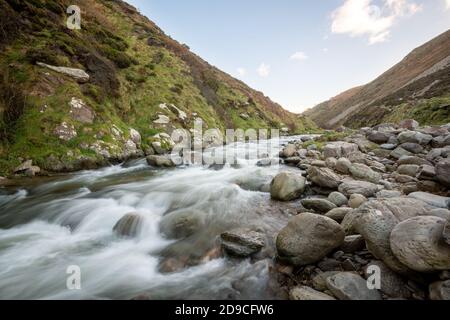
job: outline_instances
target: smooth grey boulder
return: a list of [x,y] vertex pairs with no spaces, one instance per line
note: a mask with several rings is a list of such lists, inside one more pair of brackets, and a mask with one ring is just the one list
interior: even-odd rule
[[337,208],[337,206],[333,203],[326,199],[318,198],[308,198],[310,199],[305,199],[301,201],[303,207],[307,209],[312,210],[316,212],[324,214],[328,212],[333,209]]
[[424,149],[420,144],[408,142],[400,145],[400,147],[401,147],[406,150],[412,153],[417,154],[423,152]]
[[332,170],[328,168],[321,168],[310,166],[307,171],[309,180],[315,184],[321,187],[332,189],[337,189],[341,181],[341,177]]
[[293,173],[283,172],[275,177],[272,181],[270,190],[271,198],[276,200],[285,201],[291,201],[297,199],[302,195],[305,190],[306,183],[306,179],[302,175]]
[[353,194],[360,194],[366,197],[372,197],[377,191],[378,193],[378,187],[377,185],[370,182],[354,180],[344,179],[343,183],[339,186],[338,190],[342,193],[347,196],[351,196]]
[[373,131],[367,136],[367,138],[368,140],[375,143],[380,144],[382,144],[388,142],[390,137],[393,134],[388,134],[387,132]]
[[410,152],[406,150],[401,147],[397,147],[397,148],[393,150],[390,154],[391,157],[396,159],[400,159],[405,156],[410,156],[414,155]]
[[203,228],[203,221],[204,213],[200,211],[196,210],[191,210],[187,209],[173,212],[163,217],[160,223],[160,230],[163,234],[172,239],[179,239],[188,237],[194,234],[202,228]]
[[321,260],[343,243],[345,235],[340,225],[332,219],[320,215],[308,213],[303,213],[292,218],[286,227],[281,230],[276,239],[276,246],[280,259],[288,262],[296,266],[302,266],[315,263]]
[[438,181],[445,186],[450,187],[450,158],[448,158],[441,161],[437,164],[435,168],[436,170],[436,176]]
[[426,145],[430,143],[432,141],[433,137],[430,135],[415,131],[404,131],[398,135],[398,140],[399,140],[401,144],[406,143],[416,143],[422,145]]
[[165,167],[169,168],[171,167],[175,167],[175,163],[169,158],[165,156],[155,155],[151,155],[146,158],[149,165],[156,167]]
[[450,269],[450,246],[443,241],[443,232],[446,221],[442,218],[431,216],[419,216],[404,221],[395,226],[390,236],[390,246],[394,254],[402,264],[413,270],[420,272],[436,272]]
[[281,154],[281,157],[285,158],[289,158],[294,156],[297,150],[296,146],[293,144],[288,144],[283,150]]
[[338,299],[343,300],[380,300],[382,299],[381,295],[379,291],[375,289],[372,290],[368,288],[366,280],[360,276],[354,273],[348,272],[343,272],[327,278],[327,287]]
[[290,290],[289,294],[290,300],[309,301],[317,301],[332,300],[336,300],[335,298],[326,294],[305,286],[297,286]]
[[265,241],[264,236],[262,233],[246,228],[239,228],[237,229],[231,230],[221,234],[221,245],[225,252],[232,256],[243,257],[247,257],[252,255],[260,251],[265,245]]
[[366,165],[358,163],[354,163],[350,168],[350,172],[355,179],[366,181],[374,183],[378,183],[381,179],[382,178],[380,173],[374,171],[369,167]]
[[397,168],[397,172],[401,175],[407,175],[411,177],[416,177],[417,173],[419,172],[419,168],[421,168],[417,165],[401,165]]
[[346,207],[339,207],[341,208],[337,208],[333,209],[325,214],[325,216],[330,218],[338,222],[341,222],[349,212],[353,210],[352,208]]
[[448,281],[441,281],[433,283],[429,286],[429,294],[430,300],[444,300],[449,301],[450,299],[450,280],[446,280]]
[[381,261],[371,261],[364,269],[366,278],[367,278],[374,274],[369,272],[372,268],[376,267],[380,272],[380,281],[381,286],[380,291],[392,298],[403,298],[407,299],[411,296],[411,292],[407,288],[407,281],[403,278],[394,272],[389,268]]
[[345,158],[339,158],[336,163],[335,168],[336,171],[343,174],[349,174],[350,170],[350,168],[352,165],[351,161],[349,159]]
[[444,197],[429,193],[425,192],[415,192],[409,194],[408,197],[420,200],[434,207],[448,209],[450,209],[450,198],[448,197]]
[[348,200],[346,196],[339,192],[333,192],[328,196],[328,200],[335,204],[336,206],[340,207],[346,205],[348,202]]

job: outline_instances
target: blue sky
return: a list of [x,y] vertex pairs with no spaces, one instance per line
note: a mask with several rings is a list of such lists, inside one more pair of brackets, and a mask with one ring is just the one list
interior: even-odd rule
[[156,23],[169,35],[180,42],[190,46],[191,50],[212,64],[247,83],[252,87],[263,92],[284,107],[294,112],[301,112],[347,89],[369,82],[398,62],[413,49],[450,28],[450,0],[239,0],[126,0]]

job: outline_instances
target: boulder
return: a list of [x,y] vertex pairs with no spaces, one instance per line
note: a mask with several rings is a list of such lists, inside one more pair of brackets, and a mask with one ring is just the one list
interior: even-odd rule
[[299,174],[290,173],[282,172],[275,177],[272,181],[270,191],[272,199],[283,201],[290,201],[294,200],[298,198],[302,195],[305,190],[306,182],[305,178]]
[[36,64],[42,67],[44,67],[59,73],[64,74],[74,79],[79,83],[85,83],[89,81],[90,77],[84,70],[75,68],[62,67],[50,65],[41,62],[37,62]]
[[180,239],[188,237],[200,230],[203,226],[203,219],[204,213],[197,210],[190,210],[186,209],[173,212],[163,217],[160,223],[160,230],[163,234],[172,239]]
[[73,125],[69,124],[66,122],[62,122],[61,124],[54,129],[54,134],[60,139],[64,141],[69,141],[76,137],[77,137],[78,134]]
[[435,168],[436,170],[436,176],[438,181],[445,186],[450,187],[450,158],[448,158],[441,161],[437,164]]
[[333,209],[325,214],[325,216],[330,218],[338,222],[341,222],[349,212],[353,210],[352,208],[344,207],[340,207],[342,208],[337,208]]
[[332,189],[337,189],[341,181],[341,177],[328,168],[321,168],[310,166],[307,171],[309,180],[315,184],[321,187]]
[[391,144],[387,143],[388,144],[384,144],[380,145],[380,148],[386,150],[393,150],[399,145],[395,144]]
[[421,166],[420,166],[419,170],[416,176],[418,179],[423,180],[435,180],[436,178],[436,171],[434,166],[427,165],[423,165]]
[[408,194],[408,197],[420,200],[434,207],[448,209],[450,209],[450,198],[448,197],[444,197],[424,192],[416,192]]
[[69,112],[72,118],[76,121],[86,124],[92,124],[95,118],[95,114],[94,114],[93,110],[86,105],[83,100],[72,97],[71,102],[70,100],[69,104],[71,108]]
[[113,228],[113,231],[118,235],[124,237],[134,237],[138,236],[141,230],[144,218],[140,215],[136,213],[128,213],[117,222]]
[[340,300],[380,300],[382,299],[381,295],[378,290],[372,290],[368,288],[366,280],[360,276],[354,273],[348,272],[342,272],[327,278],[327,286],[330,291]]
[[432,147],[435,148],[443,148],[450,145],[450,134],[448,134],[444,136],[439,136],[434,138],[431,143]]
[[358,208],[363,204],[369,200],[364,196],[360,194],[352,194],[350,197],[350,198],[348,203],[350,207],[354,209]]
[[358,163],[354,163],[350,168],[350,172],[355,179],[366,181],[374,183],[378,183],[381,179],[382,178],[380,174],[374,171],[366,165]]
[[265,245],[264,235],[262,233],[246,228],[239,228],[221,234],[221,245],[224,251],[230,255],[240,257],[247,257],[252,255],[260,251]]
[[31,160],[27,160],[20,165],[14,169],[14,173],[18,174],[23,173],[28,170],[32,168],[33,166],[33,161]]
[[331,202],[326,199],[318,198],[311,198],[309,199],[305,199],[301,201],[303,207],[309,210],[312,210],[316,212],[324,214],[337,207],[334,203]]
[[376,194],[376,197],[380,199],[387,198],[394,198],[399,197],[403,194],[399,191],[395,190],[382,190]]
[[401,147],[398,147],[390,153],[390,155],[392,158],[399,159],[405,156],[410,156],[414,155],[410,152],[406,150]]
[[322,292],[327,291],[328,289],[326,281],[327,279],[328,278],[339,273],[341,271],[325,271],[327,272],[322,272],[316,275],[312,278],[312,282],[313,288]]
[[282,150],[281,155],[281,157],[284,158],[288,158],[292,157],[296,154],[297,150],[296,146],[293,144],[289,144]]
[[141,135],[138,131],[132,128],[131,127],[129,131],[130,137],[130,138],[136,145],[140,145],[142,140]]
[[284,163],[287,164],[296,165],[300,163],[302,159],[299,157],[289,157],[284,160]]
[[170,123],[170,118],[168,116],[164,115],[158,115],[158,119],[154,120],[153,123],[159,125],[165,125]]
[[444,300],[449,301],[450,299],[450,280],[446,280],[448,281],[442,281],[436,282],[431,284],[429,288],[429,294],[430,300]]
[[359,148],[357,144],[339,141],[340,142],[333,142],[328,144],[324,147],[323,152],[325,158],[333,157],[336,158],[345,157],[354,152],[360,151],[359,150]]
[[417,165],[413,165],[409,164],[411,165],[401,165],[397,168],[397,172],[401,175],[407,175],[413,177],[415,177],[416,176],[418,172],[420,167]]
[[347,197],[341,193],[339,192],[333,192],[329,194],[328,199],[330,201],[339,207],[346,205],[347,205],[348,201]]
[[169,158],[164,156],[155,155],[151,155],[146,158],[149,165],[157,167],[175,167],[175,165],[173,161]]
[[399,123],[399,127],[405,129],[411,130],[415,130],[415,129],[419,128],[419,123],[413,119],[407,119],[405,120],[404,120]]
[[289,294],[290,300],[309,301],[314,301],[335,300],[335,298],[324,293],[315,290],[309,287],[303,286],[297,286],[290,290]]
[[351,161],[346,158],[339,158],[335,166],[335,170],[343,174],[349,174],[350,170],[350,168],[352,165]]
[[450,246],[441,240],[446,221],[442,218],[431,216],[419,216],[407,220],[400,223],[393,228],[390,238],[390,246],[396,258],[404,265],[415,271],[424,272],[435,272],[450,269]]
[[426,145],[430,143],[433,138],[431,135],[420,133],[422,132],[412,131],[404,131],[398,135],[398,139],[401,144],[406,143],[416,143],[422,145]]
[[339,249],[345,253],[354,253],[358,251],[360,251],[366,248],[366,246],[365,239],[360,235],[349,235],[351,236],[346,236],[342,245]]
[[368,140],[375,143],[380,144],[387,143],[391,135],[386,132],[374,131],[372,131],[367,137]]
[[339,192],[340,192],[347,196],[351,196],[353,194],[360,194],[366,197],[371,197],[378,191],[378,187],[377,185],[370,182],[354,180],[344,179],[343,183],[339,186]]
[[401,277],[390,269],[381,261],[371,261],[364,269],[366,278],[370,277],[372,274],[369,273],[370,267],[377,267],[380,272],[380,278],[381,286],[380,291],[392,298],[402,298],[406,299],[410,297],[411,293],[407,288],[407,282]]
[[423,152],[424,148],[419,144],[415,143],[404,143],[399,146],[406,150],[412,153],[417,154]]
[[279,257],[284,260],[294,265],[301,266],[312,264],[321,260],[343,243],[345,235],[343,230],[339,224],[333,220],[324,216],[308,213],[303,213],[292,218],[284,229],[277,235],[276,245]]
[[450,215],[448,218],[447,216],[447,221],[444,228],[443,233],[443,238],[445,242],[449,245],[450,245]]
[[328,158],[326,158],[325,163],[328,168],[333,169],[334,169],[337,163],[337,159],[332,157]]

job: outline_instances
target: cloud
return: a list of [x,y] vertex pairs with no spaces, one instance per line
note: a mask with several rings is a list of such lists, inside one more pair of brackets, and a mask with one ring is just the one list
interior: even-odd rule
[[290,59],[292,60],[296,60],[301,61],[308,59],[308,57],[304,52],[300,51],[298,51],[291,55]]
[[247,74],[247,70],[244,68],[238,68],[237,71],[238,75],[242,77],[246,76]]
[[372,0],[345,0],[342,6],[336,9],[331,15],[332,21],[331,31],[335,34],[349,34],[353,37],[362,36],[369,36],[369,44],[373,44],[386,41],[390,35],[391,29],[398,19],[405,16],[412,16],[421,10],[421,6],[408,0],[382,0],[382,5],[374,5]]
[[321,50],[325,53],[328,53],[329,51],[329,49],[328,48],[324,48]]
[[445,0],[446,8],[446,10],[450,10],[450,0]]
[[271,67],[269,67],[271,66],[264,63],[260,63],[262,64],[258,67],[257,71],[259,75],[259,76],[264,77],[264,78],[269,76]]

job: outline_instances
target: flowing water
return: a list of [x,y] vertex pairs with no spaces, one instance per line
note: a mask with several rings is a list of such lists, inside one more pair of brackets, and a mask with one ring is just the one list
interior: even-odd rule
[[[244,151],[257,152],[256,143],[231,145],[238,148],[238,166],[226,166],[219,171],[202,166],[187,166],[174,169],[158,169],[148,166],[144,159],[122,165],[56,177],[26,180],[14,187],[0,189],[0,299],[130,299],[142,295],[151,299],[263,299],[276,297],[269,287],[274,236],[286,223],[289,217],[280,204],[271,201],[266,187],[278,170],[288,168],[256,166],[257,160],[247,160]],[[257,260],[239,260],[208,254],[217,246],[219,233],[233,228],[246,226],[260,229],[267,234],[268,250],[265,257]],[[187,209],[201,215],[202,228],[192,236],[179,240],[168,239],[160,232],[159,223],[166,214]],[[136,238],[121,238],[113,232],[114,225],[128,213],[137,213],[143,217],[143,224]],[[81,269],[81,290],[67,289],[67,267],[75,265]],[[168,259],[175,261],[197,260],[171,272],[163,272],[161,266]],[[278,156],[279,146],[273,143],[269,149],[270,156]]]

